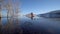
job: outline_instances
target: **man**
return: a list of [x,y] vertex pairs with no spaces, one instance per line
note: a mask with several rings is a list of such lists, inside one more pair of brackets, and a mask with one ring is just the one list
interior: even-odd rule
[[31,13],[31,18],[32,20],[34,16],[32,12]]

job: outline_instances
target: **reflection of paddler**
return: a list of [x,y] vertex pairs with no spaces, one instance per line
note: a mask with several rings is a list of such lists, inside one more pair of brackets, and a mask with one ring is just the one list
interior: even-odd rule
[[1,21],[1,16],[0,19]]
[[32,12],[31,14],[31,18],[32,20],[34,16]]
[[1,19],[1,13],[0,15],[0,21]]

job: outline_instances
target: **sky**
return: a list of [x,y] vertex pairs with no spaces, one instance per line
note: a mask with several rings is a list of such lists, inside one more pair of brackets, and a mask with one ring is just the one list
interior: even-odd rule
[[[22,14],[24,15],[32,12],[36,14],[41,14],[45,13],[56,10],[60,10],[60,0],[19,0],[20,4],[20,8],[19,6],[21,13]],[[2,13],[5,15],[6,13],[4,9]]]
[[60,0],[21,0],[22,4],[21,10],[22,12],[22,14],[26,14],[32,12],[36,14],[40,14],[45,13],[56,10],[60,10]]

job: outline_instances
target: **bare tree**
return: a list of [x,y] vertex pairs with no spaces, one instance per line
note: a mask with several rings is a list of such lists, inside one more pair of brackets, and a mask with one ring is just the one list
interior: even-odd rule
[[2,15],[2,4],[4,0],[0,0],[0,25],[2,25],[1,19]]

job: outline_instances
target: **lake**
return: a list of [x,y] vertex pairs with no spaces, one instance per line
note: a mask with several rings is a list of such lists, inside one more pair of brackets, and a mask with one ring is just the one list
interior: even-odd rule
[[2,18],[1,20],[2,24],[1,31],[3,34],[20,34],[18,33],[25,34],[60,34],[60,19],[58,18],[48,18],[38,17],[34,17],[33,19],[23,16],[24,17],[14,18],[9,19],[11,18],[6,19],[8,18]]

